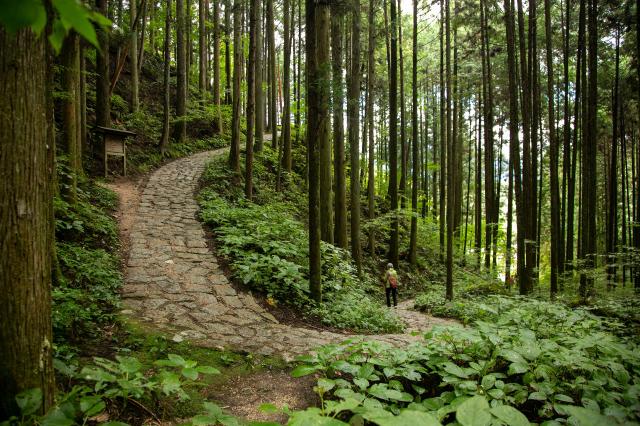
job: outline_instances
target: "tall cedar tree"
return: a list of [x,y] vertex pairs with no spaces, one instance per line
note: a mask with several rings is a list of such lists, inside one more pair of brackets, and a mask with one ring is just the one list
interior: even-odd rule
[[450,0],[444,0],[445,20],[445,39],[446,46],[445,50],[446,54],[445,65],[446,71],[446,96],[443,100],[446,104],[446,130],[447,152],[447,188],[446,229],[446,292],[445,296],[447,300],[453,300],[453,239],[454,217],[454,201],[455,191],[453,190],[455,179],[456,168],[454,166],[455,144],[452,138],[452,125],[451,66],[451,31]]
[[291,110],[290,106],[291,102],[291,69],[291,60],[292,22],[294,17],[295,5],[295,1],[290,3],[290,0],[284,0],[283,5],[284,27],[284,50],[283,85],[284,105],[282,117],[282,142],[283,148],[282,165],[287,172],[290,172],[292,167],[291,144],[291,119],[290,121]]
[[184,0],[176,0],[176,17],[177,23],[176,27],[177,63],[177,83],[176,104],[175,104],[177,120],[175,126],[175,136],[176,142],[181,143],[186,142],[186,123],[185,119],[186,111],[187,83],[187,58],[187,52],[185,36],[186,28],[185,5]]
[[246,130],[245,179],[245,195],[248,200],[252,200],[253,186],[253,167],[254,145],[254,125],[260,120],[256,110],[256,104],[258,101],[256,94],[256,75],[259,74],[259,70],[256,66],[258,53],[259,35],[258,37],[260,23],[259,16],[260,0],[251,0],[250,4],[249,21],[249,55],[247,68],[247,99],[246,103],[247,107],[246,112],[247,125]]
[[[110,98],[109,59],[109,33],[104,29],[98,28],[96,32],[100,48],[96,50],[96,125],[108,127],[110,124]],[[96,0],[96,10],[104,16],[107,16],[107,10],[108,0]]]
[[243,0],[234,0],[233,11],[233,81],[232,104],[232,126],[231,143],[229,155],[229,165],[231,169],[238,174],[241,172],[240,167],[240,140],[241,130],[240,126],[241,116],[241,85],[243,62],[243,53],[241,48],[242,8]]
[[332,76],[332,99],[333,127],[332,131],[334,148],[335,206],[335,224],[334,241],[337,246],[344,248],[348,246],[347,231],[347,213],[346,190],[344,133],[343,110],[344,97],[343,82],[343,37],[342,39],[344,17],[339,8],[339,4],[332,4],[331,28]]
[[0,419],[21,415],[15,399],[17,393],[38,387],[42,393],[42,413],[53,405],[55,389],[52,356],[51,280],[53,241],[53,217],[54,143],[51,95],[53,88],[46,75],[52,64],[48,62],[47,39],[45,35],[36,36],[29,27],[10,34],[0,25],[0,92],[9,97],[12,102],[0,102],[0,169],[2,173],[0,184],[0,230],[3,240],[0,250],[0,291],[4,299],[0,306],[0,400]]
[[263,53],[262,44],[262,0],[251,0],[251,4],[255,6],[255,10],[254,45],[255,53],[253,61],[254,75],[253,83],[254,99],[254,114],[253,118],[255,135],[255,143],[253,146],[254,152],[260,152],[263,148],[264,122],[264,96],[262,84],[263,82],[263,62],[262,57]]
[[165,153],[169,145],[170,119],[170,60],[171,38],[171,25],[172,21],[171,16],[171,8],[172,4],[171,0],[167,0],[165,7],[165,19],[164,42],[164,59],[163,82],[163,127],[161,139],[159,144],[160,152]]
[[397,118],[398,114],[397,95],[397,26],[396,7],[395,0],[391,0],[390,5],[390,50],[389,73],[389,193],[391,205],[391,211],[394,215],[392,219],[389,252],[389,260],[397,269],[399,266],[399,221],[397,216],[398,206],[398,167],[397,162],[398,158],[397,147]]
[[350,150],[351,172],[350,176],[351,238],[351,253],[359,273],[361,272],[362,266],[360,243],[360,193],[359,170],[360,165],[359,152],[359,134],[360,76],[360,4],[359,0],[352,0],[351,59],[351,73],[349,81],[347,98],[348,116],[348,125]]
[[[374,0],[369,0],[368,28],[368,60],[367,91],[369,94],[366,114],[368,118],[369,125],[368,146],[368,186],[367,190],[368,194],[368,217],[370,221],[375,218],[375,171],[374,167],[375,163],[374,153],[375,149],[374,130],[374,93],[373,88],[375,72],[375,9]],[[369,248],[371,253],[375,254],[375,231],[373,226],[369,232]]]
[[420,163],[418,153],[418,93],[418,83],[417,76],[418,58],[417,54],[418,48],[418,0],[413,0],[413,38],[412,61],[412,158],[413,162],[412,167],[412,187],[411,206],[413,214],[411,219],[410,240],[410,251],[409,253],[410,263],[415,266],[417,262],[417,215],[418,193],[418,178],[420,174]]

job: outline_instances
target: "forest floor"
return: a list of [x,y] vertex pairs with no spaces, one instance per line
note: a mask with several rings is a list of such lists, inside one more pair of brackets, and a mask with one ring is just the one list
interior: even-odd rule
[[[251,292],[238,288],[227,278],[215,255],[215,248],[197,218],[198,206],[195,196],[199,179],[207,163],[215,156],[225,154],[226,148],[195,154],[166,164],[145,178],[116,180],[107,185],[120,196],[120,207],[117,214],[123,245],[125,282],[122,292],[124,309],[121,313],[140,325],[165,332],[175,342],[188,341],[198,346],[239,351],[268,356],[277,356],[288,362],[296,355],[306,353],[321,345],[358,337],[401,345],[420,339],[420,332],[428,331],[432,326],[460,324],[456,321],[432,317],[413,310],[413,300],[403,300],[394,311],[406,325],[405,334],[357,335],[282,323]],[[214,397],[236,415],[257,420],[264,418],[257,408],[261,402],[277,402],[298,408],[313,405],[315,396],[306,380],[292,380],[285,371],[262,371],[253,375],[233,377]],[[266,396],[268,401],[256,401]]]

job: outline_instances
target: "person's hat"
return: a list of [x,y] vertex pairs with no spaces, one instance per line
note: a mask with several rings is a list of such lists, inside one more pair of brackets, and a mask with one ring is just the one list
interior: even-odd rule
[[393,263],[388,263],[387,266],[387,268],[393,268]]

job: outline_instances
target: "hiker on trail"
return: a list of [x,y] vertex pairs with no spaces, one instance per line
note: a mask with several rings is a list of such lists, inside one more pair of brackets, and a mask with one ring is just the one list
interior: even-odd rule
[[393,263],[388,263],[387,268],[385,275],[384,281],[386,297],[387,306],[390,307],[391,306],[390,295],[394,296],[393,297],[394,308],[397,306],[397,296],[398,278],[397,271],[393,267]]

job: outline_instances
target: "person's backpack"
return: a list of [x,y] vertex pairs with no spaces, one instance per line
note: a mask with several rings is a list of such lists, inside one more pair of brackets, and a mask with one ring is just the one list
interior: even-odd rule
[[397,276],[390,274],[388,279],[389,283],[392,288],[396,288],[398,287],[398,283]]

